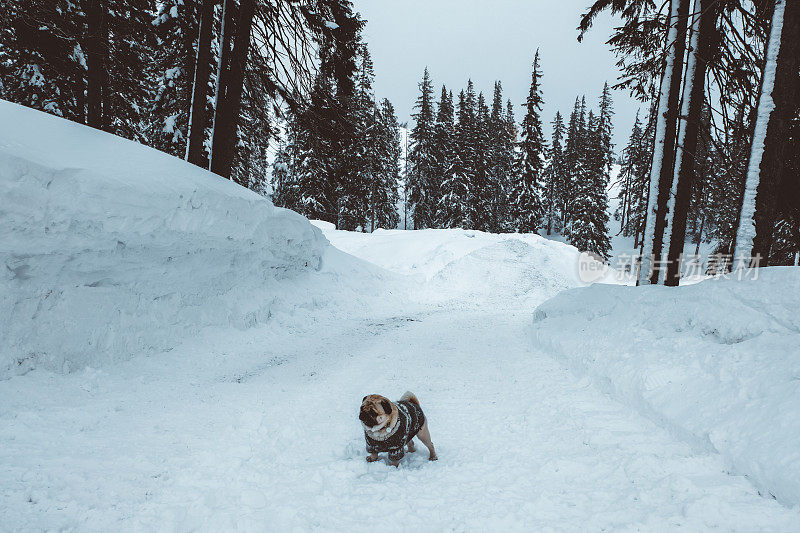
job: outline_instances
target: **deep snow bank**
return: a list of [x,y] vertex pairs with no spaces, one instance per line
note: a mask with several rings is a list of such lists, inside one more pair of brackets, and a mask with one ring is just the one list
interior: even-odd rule
[[677,289],[662,287],[628,287],[600,285],[565,292],[536,308],[532,332],[539,343],[570,363],[577,372],[587,374],[602,388],[698,446],[712,447],[720,452],[733,472],[747,475],[761,490],[792,506],[800,504],[800,318],[800,268],[771,268],[762,270],[757,280],[711,280]]
[[41,366],[61,372],[128,358],[134,354],[170,349],[184,338],[208,326],[250,327],[298,305],[315,306],[331,298],[332,280],[314,285],[309,278],[316,276],[347,278],[351,269],[361,270],[367,279],[377,271],[331,248],[321,232],[298,214],[274,207],[269,201],[237,185],[173,157],[129,141],[0,100],[0,379]]
[[[536,234],[495,234],[463,229],[389,230],[380,229],[370,234],[336,230],[332,224],[320,221],[311,221],[321,229],[332,244],[348,253],[396,273],[407,275],[416,280],[419,298],[429,303],[447,302],[451,305],[456,301],[469,306],[483,306],[529,308],[566,289],[586,285],[579,277],[579,251],[573,246],[545,238]],[[617,282],[617,272],[607,267],[602,280],[609,283]]]

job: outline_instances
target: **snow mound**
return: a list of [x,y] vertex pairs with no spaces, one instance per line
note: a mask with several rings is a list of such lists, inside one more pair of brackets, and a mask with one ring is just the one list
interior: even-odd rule
[[[142,145],[0,100],[0,282],[0,379],[39,367],[64,372],[126,359],[138,353],[168,350],[208,326],[247,328],[264,322],[276,312],[296,306],[324,304],[325,295],[308,289],[309,275],[334,277],[341,283],[348,269],[377,271],[331,248],[321,232],[299,214],[275,207],[263,197],[197,167]],[[326,268],[325,260],[339,269]]]
[[800,320],[797,310],[800,287],[800,268],[763,268],[755,280],[711,280],[677,289],[657,286],[629,287],[596,285],[562,293],[536,308],[533,330],[535,340],[568,362],[577,373],[588,375],[598,386],[700,448],[717,450],[734,473],[747,475],[765,495],[770,494],[788,505],[800,505],[800,448],[796,445],[800,430]]
[[[332,224],[313,220],[333,245],[357,257],[391,271],[416,278],[424,301],[440,304],[444,301],[458,300],[470,306],[494,305],[524,307],[529,308],[565,289],[584,285],[579,276],[579,251],[572,246],[545,238],[537,234],[495,234],[472,230],[453,229],[399,230],[377,230],[370,234],[336,230]],[[616,272],[609,269],[601,281],[616,283]]]

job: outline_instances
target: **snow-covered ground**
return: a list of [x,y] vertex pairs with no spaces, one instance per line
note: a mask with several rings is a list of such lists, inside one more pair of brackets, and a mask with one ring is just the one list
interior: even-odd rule
[[[38,367],[66,372],[86,366],[99,367],[145,353],[156,353],[173,348],[183,339],[215,326],[245,329],[265,322],[277,314],[323,306],[340,297],[337,291],[369,286],[386,273],[332,249],[319,231],[294,212],[277,208],[256,194],[155,150],[0,100],[0,263],[0,379]],[[376,296],[379,288],[365,293]]]
[[[24,124],[18,132],[0,126],[0,257],[6,266],[0,296],[0,355],[7,366],[0,388],[0,530],[332,531],[471,531],[696,530],[793,531],[800,522],[800,511],[761,495],[748,478],[731,472],[728,458],[597,387],[594,378],[575,376],[570,359],[531,338],[532,309],[558,293],[570,297],[565,313],[582,304],[579,278],[576,249],[535,236],[500,236],[460,230],[353,234],[313,225],[211,175],[163,155],[48,116],[0,103],[0,124]],[[424,453],[408,454],[396,471],[383,461],[367,464],[357,415],[361,397],[375,391],[396,398],[407,389],[417,393],[428,418],[440,461],[428,462]],[[604,334],[563,323],[562,330],[579,338]],[[15,363],[27,350],[46,355]],[[112,329],[114,342],[95,342]],[[46,307],[56,293],[60,304]]]
[[676,290],[660,286],[638,288],[602,285],[564,292],[537,308],[533,330],[536,344],[564,360],[579,374],[585,374],[599,387],[698,448],[721,453],[729,471],[749,477],[765,495],[772,495],[788,505],[800,505],[800,318],[797,311],[800,292],[800,267],[773,267],[755,273],[749,270],[726,279],[712,279]]

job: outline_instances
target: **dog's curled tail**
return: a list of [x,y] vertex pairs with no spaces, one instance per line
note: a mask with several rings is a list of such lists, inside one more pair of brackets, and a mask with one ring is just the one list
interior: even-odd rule
[[408,391],[404,393],[400,399],[400,401],[409,401],[414,403],[419,407],[420,407],[420,403],[416,396],[412,393]]

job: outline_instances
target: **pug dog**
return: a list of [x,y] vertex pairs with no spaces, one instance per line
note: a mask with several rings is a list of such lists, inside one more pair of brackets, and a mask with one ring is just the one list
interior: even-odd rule
[[438,460],[430,435],[426,418],[415,395],[407,391],[397,402],[392,402],[380,395],[374,394],[368,395],[363,398],[359,415],[359,419],[364,429],[366,442],[366,449],[369,454],[365,459],[369,462],[377,461],[379,452],[388,452],[389,460],[392,466],[398,467],[400,459],[404,456],[406,445],[409,453],[415,452],[413,437],[418,437],[429,450],[429,460],[433,461]]

